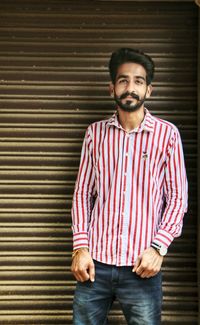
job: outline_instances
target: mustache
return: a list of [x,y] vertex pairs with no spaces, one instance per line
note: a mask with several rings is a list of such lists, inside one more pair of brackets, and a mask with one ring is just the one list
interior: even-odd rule
[[134,99],[135,99],[139,101],[139,99],[140,99],[138,95],[137,95],[133,92],[131,92],[131,93],[127,91],[126,93],[122,94],[119,98],[120,100],[124,99],[129,96],[130,96]]

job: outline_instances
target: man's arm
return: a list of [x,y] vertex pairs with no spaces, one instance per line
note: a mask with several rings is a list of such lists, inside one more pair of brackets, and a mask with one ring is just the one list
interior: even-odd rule
[[85,136],[82,148],[79,171],[76,182],[71,211],[72,215],[73,245],[73,257],[71,270],[78,281],[85,281],[89,279],[93,281],[94,275],[94,268],[93,261],[88,251],[88,228],[90,221],[92,206],[92,200],[95,193],[95,175],[93,166],[92,147],[92,140],[88,128]]
[[[182,229],[184,215],[187,210],[188,188],[184,159],[181,139],[177,129],[173,129],[168,148],[164,181],[164,192],[166,200],[166,206],[158,230],[152,242],[158,246],[164,246],[168,248],[174,238],[180,236]],[[161,267],[163,260],[163,258],[152,246],[143,252],[138,258],[132,270],[142,277],[151,277],[158,273]]]
[[183,223],[183,219],[184,215],[187,211],[188,191],[188,186],[182,145],[180,135],[177,129],[174,129],[171,137],[169,145],[165,170],[164,185],[164,193],[166,200],[166,205],[159,227],[158,231],[153,240],[154,243],[161,246],[162,245],[169,247],[174,238],[178,237],[181,235]]

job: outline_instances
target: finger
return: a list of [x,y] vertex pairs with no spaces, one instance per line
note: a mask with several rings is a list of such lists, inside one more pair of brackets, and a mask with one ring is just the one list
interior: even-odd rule
[[73,275],[77,281],[80,281],[79,274],[78,276],[77,270],[75,266],[75,264],[73,260],[71,267],[71,271]]
[[147,269],[142,272],[140,276],[143,278],[149,278],[155,276],[159,271],[159,269],[155,263],[154,264],[150,266],[148,270]]
[[152,272],[150,271],[144,270],[140,275],[141,278],[148,278],[152,277]]
[[89,279],[89,275],[86,270],[82,269],[74,268],[73,273],[73,274],[75,277],[77,281],[83,282],[88,280]]
[[95,267],[93,262],[92,261],[89,265],[89,270],[88,268],[89,276],[90,279],[93,283],[95,280]]
[[138,268],[140,264],[141,260],[141,259],[142,258],[138,257],[135,264],[134,265],[133,270],[132,268],[132,272],[136,272],[136,271]]
[[79,270],[78,274],[81,279],[82,282],[90,280],[89,279],[89,274],[87,270],[86,269],[83,269]]
[[142,260],[140,265],[136,271],[136,272],[139,276],[143,278],[147,277],[151,277],[155,275],[157,272],[156,273],[158,262],[157,257],[154,259],[149,263],[150,262],[144,262],[146,261]]
[[142,260],[139,266],[136,270],[137,275],[141,276],[142,273],[146,271],[147,266],[144,262],[144,260],[142,263]]
[[72,272],[74,276],[77,281],[82,282],[82,280],[78,273],[74,271],[75,272]]

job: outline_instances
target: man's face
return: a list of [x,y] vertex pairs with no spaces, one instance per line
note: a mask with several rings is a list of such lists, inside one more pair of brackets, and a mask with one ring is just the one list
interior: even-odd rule
[[115,100],[119,108],[121,108],[123,111],[132,112],[136,111],[142,107],[146,98],[150,96],[152,90],[151,85],[147,86],[146,79],[146,70],[140,64],[134,63],[125,63],[119,66],[115,82],[115,84],[111,86],[111,92],[113,92]]

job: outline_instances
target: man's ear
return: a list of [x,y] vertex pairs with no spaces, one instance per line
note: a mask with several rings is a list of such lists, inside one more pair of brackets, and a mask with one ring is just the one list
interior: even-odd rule
[[109,84],[109,92],[111,97],[114,97],[114,86],[112,82]]
[[146,98],[149,98],[150,97],[153,90],[152,84],[151,84],[147,86],[147,89]]

